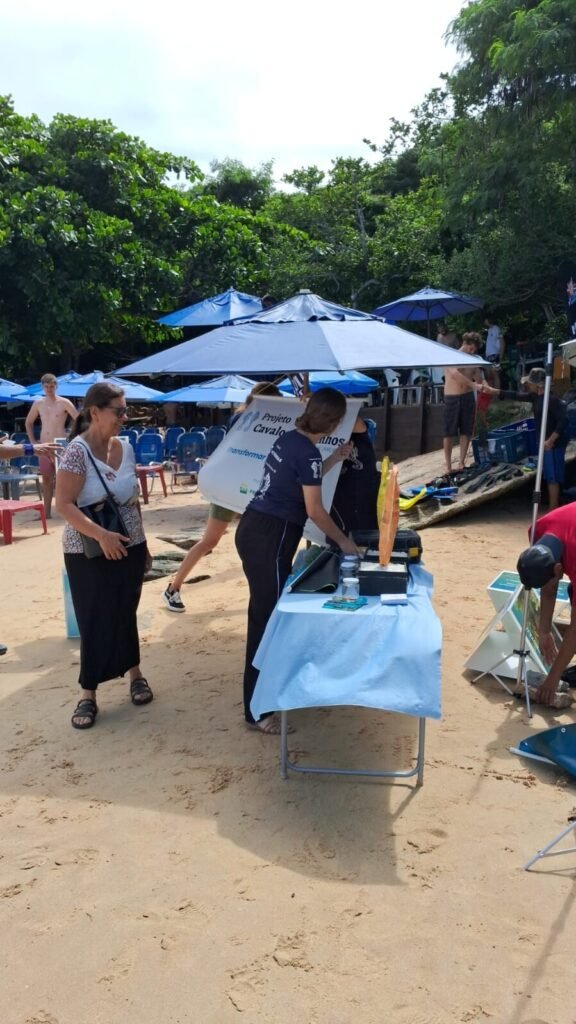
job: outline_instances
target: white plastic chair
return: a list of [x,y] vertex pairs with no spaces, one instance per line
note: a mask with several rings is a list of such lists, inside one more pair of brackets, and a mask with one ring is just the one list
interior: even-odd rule
[[398,374],[394,370],[388,369],[384,369],[384,375],[386,380],[387,386],[390,390],[391,404],[400,404],[400,379]]
[[435,404],[440,404],[443,400],[445,377],[444,369],[441,367],[433,367],[429,370],[432,387],[431,388],[431,401]]
[[408,386],[411,390],[407,392],[409,404],[419,404],[422,400],[422,387],[430,383],[430,369],[415,369],[410,372],[408,380]]

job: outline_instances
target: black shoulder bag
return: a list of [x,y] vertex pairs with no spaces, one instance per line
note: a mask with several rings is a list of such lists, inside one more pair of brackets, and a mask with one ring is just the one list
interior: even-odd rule
[[[80,511],[96,524],[106,530],[127,536],[128,534],[117,503],[110,491],[87,445],[81,442],[108,496],[101,501],[81,508]],[[79,531],[82,542],[84,554],[87,558],[103,556],[103,550],[97,540],[84,534]]]

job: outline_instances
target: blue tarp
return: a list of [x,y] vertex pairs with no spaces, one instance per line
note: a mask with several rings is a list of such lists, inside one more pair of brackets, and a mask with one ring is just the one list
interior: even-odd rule
[[173,312],[159,319],[158,323],[172,327],[203,326],[216,326],[237,318],[254,315],[262,311],[262,305],[260,299],[255,296],[237,291],[231,287],[227,291],[206,299],[190,306]]

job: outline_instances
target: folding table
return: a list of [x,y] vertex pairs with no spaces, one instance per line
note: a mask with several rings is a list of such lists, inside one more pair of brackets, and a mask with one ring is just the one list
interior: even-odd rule
[[[377,597],[368,598],[366,606],[353,612],[330,610],[323,607],[329,595],[283,593],[271,617],[254,661],[260,672],[250,708],[256,720],[264,712],[277,711],[281,713],[281,776],[286,779],[288,771],[400,778],[416,777],[419,786],[423,781],[426,718],[439,718],[441,713],[441,626],[431,604],[432,578],[419,564],[411,567],[407,604],[383,605]],[[352,705],[398,712],[419,718],[418,745],[415,767],[407,770],[358,770],[304,766],[289,760],[287,726],[287,711],[303,708]]]

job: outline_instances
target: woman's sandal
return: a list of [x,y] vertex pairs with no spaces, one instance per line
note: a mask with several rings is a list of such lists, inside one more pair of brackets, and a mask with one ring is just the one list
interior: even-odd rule
[[[71,718],[71,723],[74,728],[83,730],[91,728],[95,723],[96,718],[98,711],[97,703],[93,699],[84,698],[79,701]],[[78,721],[84,719],[86,721]]]
[[[281,721],[278,715],[272,714],[260,719],[258,722],[246,722],[247,727],[263,734],[277,736],[281,734]],[[289,735],[295,731],[292,725],[288,722],[287,729]]]
[[147,680],[142,677],[130,681],[130,695],[132,703],[136,706],[142,706],[150,703],[153,699],[153,693],[147,682]]

